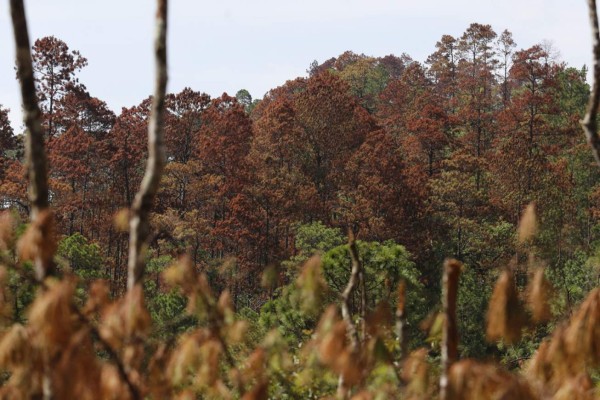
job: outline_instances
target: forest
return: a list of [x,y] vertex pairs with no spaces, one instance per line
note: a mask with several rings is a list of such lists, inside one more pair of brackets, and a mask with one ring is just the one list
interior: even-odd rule
[[600,399],[600,170],[585,135],[600,148],[594,120],[600,96],[590,90],[587,66],[567,66],[551,43],[516,44],[510,31],[477,22],[432,44],[430,56],[419,62],[407,54],[376,57],[347,51],[327,60],[308,63],[307,76],[293,78],[256,99],[245,89],[213,98],[194,87],[167,94],[166,0],[158,0],[155,47],[156,87],[153,95],[117,112],[87,90],[78,75],[92,60],[53,35],[29,42],[22,0],[10,0],[17,49],[16,70],[23,101],[24,126],[9,120],[9,110],[0,106],[0,396],[11,399],[375,399]]

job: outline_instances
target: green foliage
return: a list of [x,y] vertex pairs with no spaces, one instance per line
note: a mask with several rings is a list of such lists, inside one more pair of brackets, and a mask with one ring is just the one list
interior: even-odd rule
[[308,224],[300,225],[296,228],[295,245],[299,253],[293,260],[301,262],[306,260],[313,254],[318,251],[325,252],[344,243],[345,239],[340,229],[327,227],[322,222],[319,221]]
[[153,321],[157,325],[155,331],[160,336],[172,335],[184,331],[195,324],[195,319],[186,315],[185,311],[187,303],[187,299],[175,289],[167,289],[161,281],[160,274],[174,261],[172,257],[164,254],[163,256],[155,257],[148,260],[146,271],[149,277],[144,284],[144,289],[147,306]]
[[389,78],[389,74],[383,65],[379,64],[376,59],[368,57],[363,57],[345,67],[339,74],[341,78],[347,82],[350,86],[352,94],[358,98],[367,110],[372,111],[376,110],[376,100],[385,87]]
[[340,229],[327,227],[321,221],[317,221],[307,224],[297,225],[295,229],[295,246],[298,253],[282,263],[286,269],[286,273],[289,278],[295,278],[299,266],[316,253],[320,252],[322,253],[342,244],[345,240]]
[[[401,279],[405,280],[408,287],[407,311],[411,337],[416,338],[420,336],[417,326],[426,313],[423,285],[420,280],[420,272],[410,259],[410,255],[404,247],[391,241],[382,243],[357,241],[359,254],[365,269],[365,275],[368,309],[372,310],[380,301],[394,305],[396,301],[396,288]],[[322,251],[322,263],[323,275],[329,290],[319,289],[326,295],[323,303],[337,302],[349,279],[351,264],[348,244],[343,244],[343,237],[338,229],[328,228],[319,222],[299,227],[296,247],[300,250],[298,255],[288,262],[296,266],[299,260],[305,260],[312,251]],[[313,312],[303,312],[301,305],[301,289],[293,284],[277,289],[272,298],[261,309],[259,323],[265,329],[276,328],[289,344],[293,345],[308,339],[313,332],[316,322]],[[353,304],[359,304],[358,291],[357,289],[352,300]],[[315,310],[317,315],[322,311],[322,307]]]
[[[410,289],[421,289],[422,285],[419,281],[420,275],[414,264],[410,259],[410,255],[404,247],[391,241],[387,241],[383,243],[357,241],[359,255],[365,269],[365,279],[369,304],[373,306],[382,301],[392,302],[398,282],[402,279],[406,281]],[[341,293],[344,289],[350,277],[351,261],[348,243],[336,247],[326,252],[323,257],[323,271],[328,285],[334,292]]]
[[258,321],[260,326],[265,330],[277,329],[280,334],[290,346],[295,346],[306,341],[313,332],[317,321],[315,318],[303,312],[300,307],[300,298],[298,289],[293,283],[277,290],[273,298],[265,303],[261,308]]
[[583,299],[598,283],[598,273],[600,266],[600,249],[596,249],[593,255],[589,258],[584,251],[576,251],[572,257],[566,260],[561,264],[556,263],[547,269],[547,277],[555,289],[554,294],[554,313],[559,316],[565,312],[571,312]]
[[254,108],[258,103],[260,100],[257,99],[253,100],[251,95],[248,90],[244,89],[240,89],[236,94],[235,96],[238,102],[243,105],[245,110],[247,114],[250,114]]
[[482,328],[485,324],[487,308],[492,289],[491,280],[487,271],[482,271],[465,265],[459,281],[459,288],[457,304],[458,329],[461,337],[460,344],[460,352],[465,357],[481,357],[487,353],[488,345],[485,338],[485,332]]
[[262,339],[265,335],[266,331],[261,324],[260,321],[261,314],[255,311],[248,307],[244,307],[236,313],[236,320],[242,320],[248,322],[249,325],[246,340],[251,347],[255,347]]
[[81,233],[76,233],[61,240],[58,245],[57,254],[67,260],[70,267],[77,275],[84,279],[95,279],[107,277],[103,268],[103,260],[100,247],[95,243],[90,243]]
[[[404,247],[392,241],[378,242],[367,242],[357,241],[358,252],[365,271],[365,280],[367,304],[367,309],[372,310],[378,304],[384,301],[395,307],[397,286],[401,279],[407,283],[407,298],[406,309],[408,321],[409,337],[415,341],[422,336],[417,326],[427,313],[426,300],[424,296],[424,287],[420,280],[421,275],[414,262],[411,261],[411,255]],[[323,256],[323,271],[325,279],[331,291],[328,302],[336,302],[347,284],[350,276],[351,266],[351,261],[348,244],[344,244],[327,251]],[[352,304],[359,304],[359,291],[355,289]]]

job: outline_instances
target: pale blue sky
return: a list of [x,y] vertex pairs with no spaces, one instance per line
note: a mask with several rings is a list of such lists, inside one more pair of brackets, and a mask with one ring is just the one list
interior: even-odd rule
[[[560,52],[561,59],[576,67],[591,63],[591,44],[585,0],[409,0],[245,0],[211,1],[170,0],[169,58],[170,70],[169,92],[176,92],[187,86],[217,96],[225,91],[233,95],[238,89],[247,88],[254,98],[261,98],[266,91],[298,76],[304,76],[311,61],[315,59],[321,62],[346,50],[377,56],[406,53],[423,62],[443,33],[460,36],[471,22],[490,24],[498,33],[505,29],[512,31],[519,48],[528,47],[543,40],[550,40]],[[54,34],[89,59],[89,65],[80,74],[80,78],[92,95],[104,99],[117,114],[121,107],[135,105],[151,93],[153,65],[151,55],[152,27],[155,1],[150,0],[25,0],[31,39]],[[21,126],[17,85],[14,79],[13,62],[14,52],[7,0],[0,3],[0,104],[12,108],[11,117],[14,127]]]

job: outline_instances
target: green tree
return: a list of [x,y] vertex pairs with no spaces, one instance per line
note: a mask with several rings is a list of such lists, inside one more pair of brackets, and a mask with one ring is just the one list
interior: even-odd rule
[[84,236],[79,233],[74,234],[66,237],[59,242],[57,254],[67,260],[69,266],[76,274],[85,279],[91,279],[104,278],[107,274],[103,267],[103,259],[101,255],[101,250],[99,245],[95,243],[91,243]]

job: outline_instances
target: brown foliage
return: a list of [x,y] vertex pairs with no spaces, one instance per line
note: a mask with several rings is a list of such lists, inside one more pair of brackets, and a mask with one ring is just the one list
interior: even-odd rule
[[517,291],[512,271],[506,270],[501,273],[495,286],[491,297],[487,314],[487,327],[486,334],[489,341],[503,340],[507,343],[514,343],[521,337],[521,330],[527,320]]
[[552,292],[552,288],[551,285],[545,277],[543,268],[537,268],[534,272],[527,289],[527,305],[532,315],[533,321],[537,323],[546,321],[551,318],[550,300]]
[[52,264],[54,254],[57,248],[57,243],[54,219],[52,212],[43,209],[31,223],[17,244],[18,248],[18,253],[22,261],[32,261],[41,260],[41,265],[48,267]]
[[449,376],[449,394],[448,399],[453,400],[484,400],[488,399],[535,400],[540,399],[526,382],[517,376],[509,373],[494,365],[486,364],[482,364],[472,360],[464,360],[454,364],[451,368]]

